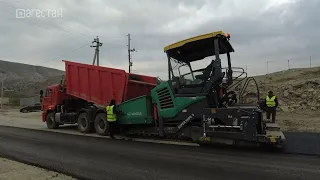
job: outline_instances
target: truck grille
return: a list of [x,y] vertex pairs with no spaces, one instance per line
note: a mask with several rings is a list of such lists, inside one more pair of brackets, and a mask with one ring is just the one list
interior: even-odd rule
[[157,91],[157,93],[159,100],[160,107],[161,109],[165,109],[174,107],[173,100],[172,100],[170,92],[168,88],[166,87],[164,88],[163,88]]

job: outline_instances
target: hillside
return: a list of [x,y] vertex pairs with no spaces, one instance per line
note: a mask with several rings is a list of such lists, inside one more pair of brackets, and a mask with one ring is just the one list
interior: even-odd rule
[[44,88],[49,83],[59,83],[60,79],[64,72],[56,69],[38,66],[29,65],[20,63],[11,62],[0,60],[0,70],[6,72],[6,79],[3,86],[7,89],[14,90],[11,94],[15,96],[23,97],[32,96],[38,94],[39,90]]
[[[291,70],[283,71],[261,76],[256,76],[255,79],[259,85],[260,93],[262,98],[266,96],[268,91],[271,89],[280,101],[279,104],[281,104],[281,109],[286,112],[292,112],[300,110],[310,110],[315,111],[320,109],[320,66],[315,68],[293,69]],[[253,91],[254,86],[250,83],[249,91]]]
[[[284,130],[291,131],[297,131],[320,132],[320,67],[313,68],[307,68],[295,69],[273,73],[267,75],[259,76],[255,77],[255,78],[259,85],[260,92],[261,98],[264,98],[269,90],[272,90],[279,100],[279,105],[277,121]],[[253,89],[254,86],[251,83],[248,88],[247,92],[255,92]]]

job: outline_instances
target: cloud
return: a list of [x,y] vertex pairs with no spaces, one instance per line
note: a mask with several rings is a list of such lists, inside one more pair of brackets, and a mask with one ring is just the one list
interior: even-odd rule
[[[138,73],[159,76],[163,79],[167,78],[167,58],[162,49],[167,45],[186,38],[218,30],[222,30],[231,33],[231,41],[236,52],[232,54],[233,65],[247,68],[251,75],[266,72],[266,61],[272,61],[283,60],[277,65],[285,69],[286,59],[296,57],[307,57],[318,52],[320,45],[318,39],[319,20],[318,11],[320,4],[318,0],[248,0],[244,1],[234,0],[152,0],[132,0],[128,1],[122,0],[115,1],[107,0],[57,0],[53,1],[45,0],[35,0],[13,1],[0,1],[0,32],[1,40],[0,59],[11,61],[27,63],[63,69],[62,59],[92,64],[94,49],[90,48],[90,44],[78,50],[76,49],[90,42],[98,35],[103,45],[100,51],[100,59],[101,65],[119,68],[128,69],[127,49],[127,33],[131,34],[131,44],[137,51],[132,54],[133,64],[133,72]],[[33,9],[62,9],[62,17],[29,18],[21,19],[14,18],[16,8]],[[196,67],[206,66],[207,61],[197,63]],[[297,66],[302,62],[306,63],[306,58],[301,58],[301,62],[295,61]]]

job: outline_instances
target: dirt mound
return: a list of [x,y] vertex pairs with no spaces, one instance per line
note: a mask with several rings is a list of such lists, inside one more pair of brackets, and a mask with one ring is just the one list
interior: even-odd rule
[[[320,67],[314,67],[316,68],[295,69],[273,73],[266,75],[254,77],[258,84],[260,92],[260,98],[264,98],[268,93],[268,91],[272,90],[279,100],[279,106],[277,114],[276,121],[280,126],[283,131],[315,132],[320,132]],[[253,83],[250,83],[244,94],[253,94],[257,92]],[[257,98],[253,99],[253,101],[257,101]]]
[[[296,69],[274,73],[267,75],[255,77],[258,82],[261,93],[262,98],[267,95],[268,90],[272,90],[279,100],[279,106],[282,111],[287,112],[293,112],[299,110],[310,110],[315,111],[320,109],[320,67],[315,68],[301,69]],[[253,86],[249,87],[252,91]]]

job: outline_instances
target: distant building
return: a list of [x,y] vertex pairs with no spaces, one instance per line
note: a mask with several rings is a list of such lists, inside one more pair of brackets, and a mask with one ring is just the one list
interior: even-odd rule
[[0,104],[2,102],[3,105],[8,105],[9,103],[9,99],[10,101],[9,97],[5,97],[1,98],[0,96]]

